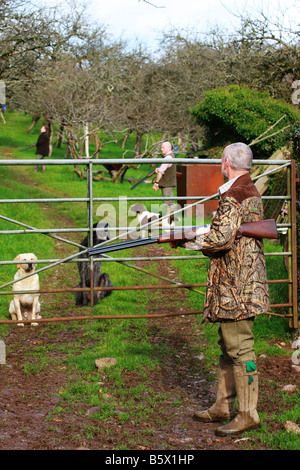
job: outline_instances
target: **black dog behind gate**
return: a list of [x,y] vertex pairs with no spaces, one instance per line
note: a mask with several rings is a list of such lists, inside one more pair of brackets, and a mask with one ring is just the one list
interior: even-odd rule
[[[97,261],[93,263],[93,273],[94,287],[112,287],[113,285],[107,272],[102,274],[101,273],[101,262]],[[80,278],[80,282],[77,288],[91,288],[91,277],[90,262],[88,261],[77,262]],[[92,228],[97,228],[97,230],[93,232],[93,246],[110,239],[109,231],[105,230],[109,227],[109,224],[95,223]],[[91,295],[89,291],[84,292],[76,292],[76,305],[86,306],[90,303]],[[94,291],[94,305],[97,305],[98,300],[110,295],[112,291]],[[89,247],[89,237],[87,236],[81,241],[81,245],[85,247]],[[86,252],[85,254],[79,255],[78,258],[87,258]]]

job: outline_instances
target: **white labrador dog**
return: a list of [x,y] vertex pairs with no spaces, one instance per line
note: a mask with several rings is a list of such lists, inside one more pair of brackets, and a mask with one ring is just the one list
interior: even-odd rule
[[[9,308],[9,312],[13,320],[19,320],[18,326],[24,326],[23,320],[33,320],[31,324],[33,326],[39,325],[34,320],[41,317],[38,315],[40,311],[39,294],[30,292],[31,291],[38,291],[40,287],[39,284],[39,277],[37,273],[31,276],[14,283],[13,288],[14,295]],[[15,261],[27,261],[24,263],[16,264],[18,269],[14,277],[15,281],[25,276],[34,272],[36,264],[34,262],[38,258],[32,253],[24,253],[18,255],[15,259]],[[27,292],[18,294],[18,291],[29,291]]]

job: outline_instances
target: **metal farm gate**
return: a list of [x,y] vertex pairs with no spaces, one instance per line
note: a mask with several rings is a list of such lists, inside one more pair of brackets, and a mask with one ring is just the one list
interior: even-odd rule
[[[89,261],[92,272],[94,262],[117,262],[150,275],[169,282],[171,284],[140,286],[123,286],[107,288],[100,288],[92,285],[89,289],[92,300],[94,290],[122,290],[187,288],[198,292],[203,295],[203,292],[197,291],[196,287],[205,287],[205,284],[182,284],[149,272],[131,263],[137,260],[141,261],[157,261],[169,259],[175,260],[180,259],[188,260],[205,259],[204,255],[160,257],[123,257],[113,258],[103,253],[99,259],[93,256],[78,259],[78,247],[81,251],[80,255],[84,255],[87,251],[86,247],[61,237],[57,234],[72,232],[88,232],[90,245],[92,247],[93,233],[93,225],[94,203],[120,201],[122,197],[109,198],[105,197],[97,198],[93,196],[93,167],[103,164],[118,164],[127,165],[160,164],[162,159],[83,159],[43,160],[43,164],[48,166],[57,165],[84,165],[87,169],[87,196],[83,198],[54,198],[32,199],[0,199],[0,204],[46,203],[57,204],[61,202],[83,202],[87,204],[87,227],[74,229],[68,228],[40,229],[6,217],[0,214],[0,219],[11,222],[22,228],[18,230],[0,230],[0,234],[32,234],[40,233],[70,244],[76,248],[76,253],[65,258],[52,260],[46,259],[39,259],[36,264],[47,264],[47,266],[35,270],[35,274],[66,263],[73,263]],[[286,217],[277,223],[278,231],[287,231],[287,242],[284,252],[266,253],[266,257],[273,256],[281,256],[288,260],[288,275],[286,279],[269,280],[270,284],[288,284],[289,297],[288,302],[271,305],[271,311],[267,314],[288,318],[291,329],[298,329],[297,271],[297,235],[296,212],[296,165],[294,160],[253,160],[253,165],[267,166],[271,169],[253,178],[254,181],[280,171],[285,171],[287,180],[287,194],[283,195],[262,196],[263,199],[276,200],[283,208],[286,203]],[[130,315],[102,316],[89,315],[72,317],[50,318],[45,318],[35,321],[40,322],[83,320],[90,319],[103,319],[161,317],[165,314],[151,315]],[[174,214],[179,213],[189,208],[217,198],[217,194],[205,196],[185,196],[170,198],[164,198],[183,202],[193,199],[193,203],[175,211]],[[176,158],[176,164],[213,164],[220,165],[220,159],[184,159]],[[0,166],[13,166],[36,165],[38,160],[29,160],[0,160]],[[131,233],[132,228],[126,227],[110,227],[120,234],[114,237],[109,241],[117,240]],[[164,201],[163,197],[146,197],[125,197],[126,201]],[[63,288],[48,290],[39,290],[40,294],[69,292],[88,289],[76,289]],[[12,295],[11,290],[5,290],[15,282],[11,281],[0,286],[0,295]],[[202,311],[167,314],[164,316],[189,315],[196,315]],[[2,255],[0,265],[12,265],[20,262],[4,260]],[[289,309],[287,314],[275,313],[276,308],[282,307]],[[0,320],[0,323],[15,324],[18,321],[8,320]]]

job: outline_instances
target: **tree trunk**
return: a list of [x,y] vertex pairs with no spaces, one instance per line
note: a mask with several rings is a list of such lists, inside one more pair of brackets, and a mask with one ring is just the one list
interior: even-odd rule
[[134,155],[135,157],[142,154],[142,139],[143,133],[139,131],[137,131],[136,144],[135,143]]
[[61,124],[60,125],[60,126],[57,139],[55,143],[55,145],[57,141],[57,148],[61,148],[62,141],[63,137],[64,129],[64,121],[63,120]]
[[40,117],[41,116],[33,116],[32,118],[32,122],[31,124],[25,132],[28,134],[37,123],[39,121]]
[[122,145],[122,147],[120,148],[124,149],[127,141],[132,132],[131,128],[127,133],[123,140]]
[[53,142],[53,124],[51,120],[48,124],[49,134],[49,156],[52,156]]
[[97,132],[96,131],[94,135],[95,137],[95,145],[96,147],[95,158],[99,158],[99,153],[102,149],[102,144],[98,136]]
[[[73,140],[70,127],[68,126],[66,134],[66,138],[67,138],[69,152],[71,156],[71,159],[75,159],[77,158],[76,153],[74,142],[74,140]],[[82,173],[79,169],[79,167],[80,166],[76,165],[74,167],[74,172],[75,172],[81,177],[82,177]]]
[[89,158],[89,124],[87,123],[85,123],[85,131],[84,140],[85,152],[86,158]]

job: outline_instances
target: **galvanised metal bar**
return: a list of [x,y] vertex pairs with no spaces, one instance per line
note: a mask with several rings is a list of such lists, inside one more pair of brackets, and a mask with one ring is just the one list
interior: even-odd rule
[[298,329],[299,324],[298,307],[298,286],[297,279],[298,281],[297,262],[297,213],[296,180],[296,164],[295,160],[291,160],[292,165],[288,168],[289,178],[289,192],[291,196],[291,200],[289,202],[289,212],[288,210],[289,222],[293,225],[289,231],[289,245],[292,252],[291,258],[291,264],[290,269],[291,273],[292,285],[290,286],[292,302],[292,309],[293,319],[290,324],[293,328]]
[[[48,203],[53,203],[76,202],[88,202],[88,198],[55,198],[29,199],[23,198],[25,199],[9,199],[11,200],[4,199],[0,199],[0,204],[19,203],[45,203],[45,201]],[[161,201],[162,197],[154,197],[127,197],[126,200],[129,201]],[[99,202],[104,201],[108,202],[119,201],[119,197],[104,197],[98,198],[96,197],[92,199],[95,202]],[[286,200],[290,199],[290,196],[262,196],[262,200]],[[181,200],[183,201],[191,199],[191,196],[183,197],[185,196],[180,196],[180,197],[176,195],[176,200]],[[192,196],[194,201],[200,200],[204,197],[209,197],[207,196]],[[173,200],[175,197],[165,197],[164,200]]]
[[[93,190],[92,167],[92,163],[89,162],[88,165],[87,189],[87,196],[89,200],[87,209],[88,221],[89,247],[93,247]],[[94,305],[94,260],[92,256],[88,262],[90,265],[90,297],[91,307],[95,306]]]
[[[170,261],[179,260],[200,260],[207,259],[207,257],[203,255],[180,256],[176,255],[172,256],[154,256],[148,257],[144,256],[126,257],[112,257],[106,258],[100,257],[94,258],[94,262],[99,261],[102,263],[116,262],[139,261],[154,261],[172,260]],[[293,252],[272,252],[268,253],[265,253],[265,257],[276,257],[291,256]],[[42,264],[57,263],[60,259],[50,259],[40,260],[40,259],[35,261],[35,264]],[[8,265],[25,264],[28,262],[22,261],[0,261],[0,265]],[[88,262],[89,258],[81,258],[77,259],[75,258],[64,262],[65,264],[77,262],[76,263]]]
[[[31,199],[27,199],[14,199],[8,200],[4,199],[0,199],[0,203],[43,203],[47,202],[47,203],[70,202],[87,202],[90,200],[87,198],[65,198],[57,199],[53,198]],[[152,196],[154,197],[129,197],[125,199],[128,201],[135,201],[137,200],[142,201],[146,200],[150,201],[154,200],[155,201],[161,201],[163,197],[158,197]],[[94,197],[94,202],[99,202],[104,201],[108,202],[119,201],[119,197],[105,197],[99,198]],[[192,198],[190,196],[186,197],[181,196],[181,197],[176,196],[176,200],[188,200]],[[204,196],[193,196],[193,200],[201,200]],[[173,200],[175,197],[165,197],[164,200]],[[281,197],[277,197],[281,199],[285,199],[287,198]]]
[[[0,218],[7,221],[26,227],[30,229],[27,233],[32,233],[38,229],[35,229],[35,228],[23,223],[7,217],[0,215]],[[50,233],[50,231],[42,231],[39,233],[42,233],[50,236],[53,238],[66,243],[80,247],[82,246],[76,243],[57,236]],[[26,233],[26,231],[24,230],[22,231],[17,231],[17,233]],[[0,233],[5,233],[5,231],[0,231]],[[72,230],[71,228],[70,231]],[[39,232],[34,232],[37,233]]]
[[[154,164],[161,164],[164,160],[161,158],[153,158],[149,159],[141,158],[125,158],[123,159],[52,159],[48,160],[44,159],[43,162],[46,165],[86,165],[89,163],[96,165],[101,165],[109,163],[112,164]],[[176,158],[176,164],[181,163],[192,164],[215,164],[220,165],[221,161],[220,159]],[[0,159],[0,166],[18,166],[35,165],[37,160],[26,159],[22,160],[15,159],[13,160]],[[267,160],[268,166],[277,165],[289,166],[291,164],[285,160]],[[253,159],[253,165],[266,165],[266,160]],[[281,171],[279,167],[277,171]]]

